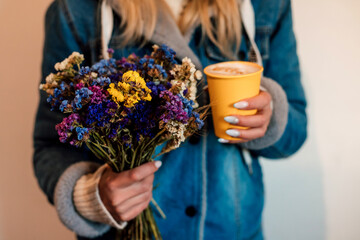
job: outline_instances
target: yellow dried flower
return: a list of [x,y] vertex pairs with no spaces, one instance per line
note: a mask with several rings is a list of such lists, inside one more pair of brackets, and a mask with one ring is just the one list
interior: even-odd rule
[[125,98],[122,92],[118,90],[115,88],[115,84],[113,83],[112,82],[109,86],[109,89],[106,90],[110,93],[111,96],[112,94],[112,99],[116,102],[122,102],[126,99]]
[[125,102],[124,106],[129,108],[135,106],[140,100],[147,101],[151,101],[152,99],[151,94],[150,96],[151,91],[146,85],[145,80],[140,76],[138,72],[133,71],[129,71],[124,73],[122,78],[122,82],[118,83],[116,87],[114,83],[110,83],[108,91],[112,97],[115,102]]

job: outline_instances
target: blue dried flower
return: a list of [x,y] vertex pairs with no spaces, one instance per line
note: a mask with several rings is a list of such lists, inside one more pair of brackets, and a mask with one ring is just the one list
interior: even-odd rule
[[75,91],[75,97],[73,103],[73,108],[75,103],[75,108],[79,108],[78,109],[82,108],[82,106],[81,102],[83,98],[89,98],[89,96],[93,94],[93,92],[87,88],[85,87]]
[[112,58],[108,60],[104,59],[102,59],[102,60],[94,64],[91,68],[92,71],[97,71],[100,75],[104,75],[109,73],[113,73],[116,72],[115,65],[116,67],[116,60]]
[[110,78],[109,77],[105,77],[101,76],[102,77],[99,77],[93,81],[95,82],[92,83],[92,85],[99,84],[100,86],[104,86],[106,84],[110,84],[111,82]]
[[184,111],[186,111],[188,115],[189,119],[192,115],[193,108],[194,102],[191,100],[187,99],[183,97],[179,94],[178,96],[180,97],[184,106]]
[[50,94],[48,98],[47,97],[47,102],[50,103],[52,102],[53,98],[52,94],[51,96]]
[[61,82],[60,87],[63,92],[65,89],[65,82]]
[[62,101],[62,102],[59,108],[62,112],[63,112],[66,107],[67,107],[68,101],[69,100],[66,100]]
[[160,93],[161,92],[167,90],[165,86],[162,84],[157,83],[153,82],[148,82],[146,83],[147,87],[151,90],[151,96],[154,97],[159,95]]
[[163,54],[165,55],[165,60],[166,60],[172,63],[172,64],[176,64],[176,62],[175,58],[176,52],[172,49],[166,45],[164,44],[157,50],[164,53]]
[[57,98],[61,95],[62,91],[60,89],[56,88],[54,90],[54,98]]
[[159,71],[163,76],[165,78],[169,77],[168,76],[165,69],[160,65],[159,64],[155,64],[155,68],[159,70]]
[[89,133],[89,129],[87,128],[76,127],[77,137],[77,138],[80,142],[83,138],[84,136],[84,134]]
[[200,119],[200,117],[199,113],[195,112],[193,112],[193,116],[195,117],[195,123],[199,124],[198,125],[198,129],[200,130],[204,125],[204,121]]
[[79,69],[79,74],[82,76],[90,73],[90,69],[87,65],[86,67],[81,67],[80,71]]

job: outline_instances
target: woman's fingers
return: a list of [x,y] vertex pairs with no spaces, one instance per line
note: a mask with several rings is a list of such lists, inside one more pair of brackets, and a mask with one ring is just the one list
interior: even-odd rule
[[260,127],[262,128],[253,128],[244,130],[234,129],[228,129],[226,132],[229,136],[237,138],[241,138],[241,140],[243,140],[247,141],[263,137],[265,134],[267,129],[264,127]]
[[142,202],[132,207],[126,211],[119,214],[118,213],[119,219],[119,220],[124,221],[129,221],[136,217],[137,216],[146,208],[147,208],[150,202],[151,198],[150,199],[144,202]]
[[226,143],[231,144],[248,142],[248,141],[263,137],[265,134],[267,129],[265,127],[261,127],[259,128],[254,128],[241,130],[237,129],[228,129],[226,132],[226,134],[230,136],[235,138],[239,138],[239,140],[228,140],[221,138],[218,141],[221,143]]
[[141,181],[148,176],[153,174],[159,169],[161,165],[161,161],[156,161],[152,162],[146,163],[140,166],[130,170],[119,173],[113,173],[111,174],[109,179],[108,180],[108,185],[111,190],[115,190],[118,188],[124,188],[129,186],[137,182]]
[[220,138],[217,140],[221,143],[226,144],[236,144],[241,143],[248,142],[248,140],[229,140],[221,138]]
[[151,192],[153,187],[154,174],[151,174],[140,182],[136,182],[131,185],[124,188],[119,188],[109,193],[109,198],[110,202],[105,205],[110,205],[113,209],[118,207],[126,202],[131,201],[131,199],[137,199],[136,197],[140,195],[142,195],[147,192]]
[[255,128],[256,127],[260,127],[266,124],[267,124],[270,119],[271,115],[271,110],[269,109],[264,109],[263,111],[259,112],[255,115],[244,116],[240,115],[233,115],[225,117],[224,120],[229,123],[235,125],[245,127]]
[[269,105],[270,107],[271,99],[272,99],[270,94],[269,93],[264,91],[260,91],[260,93],[256,96],[251,98],[245,99],[241,101],[234,104],[234,107],[238,109],[245,110],[251,110],[256,109],[261,110],[265,108]]
[[[143,204],[148,204],[152,196],[152,190],[153,186],[154,174],[161,165],[161,161],[157,161],[144,164],[131,170],[118,173],[113,173],[110,168],[104,171],[99,183],[99,194],[102,201],[106,208],[116,220],[124,220],[130,217],[127,215],[120,219],[119,213],[129,214],[128,211],[136,206]],[[135,209],[130,215],[134,214]]]
[[219,139],[219,143],[230,143],[230,144],[247,142],[248,141],[263,137],[265,134],[271,118],[272,110],[270,106],[271,102],[271,95],[267,92],[262,91],[256,96],[251,98],[245,99],[239,102],[234,104],[234,107],[243,110],[251,110],[256,109],[258,110],[256,114],[247,116],[241,115],[233,115],[227,116],[223,119],[229,123],[236,126],[241,126],[249,129],[243,129],[231,128],[226,131],[226,134],[230,136],[235,138],[239,138],[239,140],[231,140]]
[[142,203],[151,201],[152,196],[152,190],[145,192],[132,198],[128,199],[121,204],[120,204],[116,207],[116,211],[119,215],[124,213],[128,211],[132,208]]

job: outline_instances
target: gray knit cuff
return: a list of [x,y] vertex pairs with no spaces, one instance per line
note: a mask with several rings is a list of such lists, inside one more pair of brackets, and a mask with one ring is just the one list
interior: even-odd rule
[[73,200],[73,190],[77,181],[81,177],[86,174],[95,172],[99,167],[100,165],[95,163],[89,162],[79,162],[68,167],[60,177],[55,189],[54,196],[54,200],[56,209],[60,219],[66,227],[73,231],[78,235],[90,238],[94,238],[102,235],[110,229],[110,225],[94,222],[86,219],[79,214],[76,210]]
[[102,201],[99,192],[98,185],[100,181],[102,175],[104,171],[108,166],[106,163],[97,169],[95,173],[87,174],[82,176],[76,183],[74,188],[73,199],[74,204],[77,210],[82,216],[91,221],[96,222],[103,223],[109,225],[118,229],[124,229],[128,223],[125,221],[121,221],[117,222],[110,213],[105,206]]
[[269,92],[272,97],[272,102],[273,110],[272,117],[269,124],[267,131],[263,137],[244,143],[239,144],[244,148],[252,150],[259,150],[270,146],[276,143],[280,139],[284,132],[288,121],[288,114],[289,108],[286,94],[282,87],[275,81],[269,78],[263,77],[261,82],[261,86]]

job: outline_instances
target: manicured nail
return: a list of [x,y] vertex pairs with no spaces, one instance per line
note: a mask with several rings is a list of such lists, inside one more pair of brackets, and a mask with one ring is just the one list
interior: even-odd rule
[[160,168],[162,164],[162,162],[160,161],[155,161],[155,166],[158,168]]
[[223,139],[224,138],[219,138],[218,141],[220,143],[229,143],[229,140]]
[[235,103],[234,106],[236,108],[241,109],[245,108],[249,105],[248,102],[244,101],[240,101],[242,102]]
[[232,116],[228,116],[224,118],[225,121],[231,124],[237,124],[239,121],[237,117]]
[[228,129],[227,131],[226,129],[226,134],[228,134],[230,136],[235,137],[239,137],[240,136],[240,132],[238,130],[232,129]]

